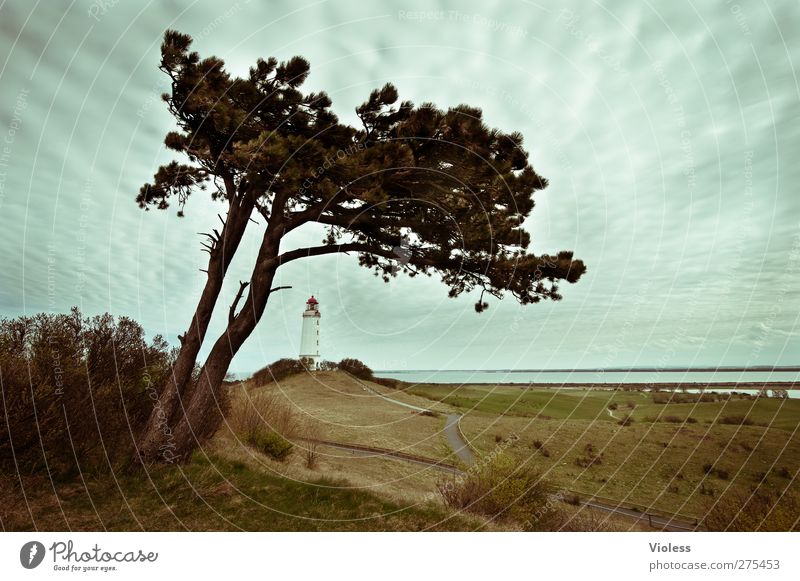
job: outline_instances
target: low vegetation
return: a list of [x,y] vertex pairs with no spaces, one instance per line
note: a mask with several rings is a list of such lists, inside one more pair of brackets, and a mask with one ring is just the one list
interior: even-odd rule
[[4,473],[46,474],[55,479],[69,478],[80,473],[113,470],[128,465],[133,455],[135,439],[151,411],[170,366],[173,355],[164,339],[157,337],[147,344],[141,325],[123,316],[117,319],[108,314],[88,318],[75,308],[68,314],[44,314],[0,321],[0,381],[3,396],[0,402],[0,467]]
[[800,498],[796,492],[787,491],[781,487],[763,484],[749,489],[729,489],[723,493],[709,506],[704,521],[705,526],[712,531],[800,531]]
[[473,530],[483,525],[482,519],[458,514],[435,502],[407,503],[352,486],[346,481],[320,477],[305,481],[283,477],[241,461],[232,461],[214,454],[206,456],[200,453],[184,466],[155,465],[149,469],[147,477],[134,473],[119,473],[116,478],[90,478],[54,483],[45,476],[24,477],[20,480],[0,474],[0,520],[5,530],[140,531],[380,531]]
[[564,520],[559,503],[552,488],[536,470],[521,465],[508,456],[500,454],[493,458],[481,460],[476,464],[477,468],[470,470],[463,476],[441,481],[437,487],[446,505],[454,509],[462,510],[487,517],[497,521],[511,522],[526,530],[557,530]]

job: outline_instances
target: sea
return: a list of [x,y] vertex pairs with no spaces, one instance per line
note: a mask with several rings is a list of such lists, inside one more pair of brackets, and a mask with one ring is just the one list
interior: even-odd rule
[[[798,388],[789,391],[790,398],[800,397],[800,367],[769,369],[604,369],[582,370],[394,370],[376,371],[374,376],[396,379],[411,383],[476,384],[543,384],[575,386],[613,387],[622,384],[669,385],[688,391],[696,391],[701,386],[707,390],[748,392],[753,393],[762,387],[769,387],[776,383],[796,382]],[[730,384],[739,384],[736,388]]]

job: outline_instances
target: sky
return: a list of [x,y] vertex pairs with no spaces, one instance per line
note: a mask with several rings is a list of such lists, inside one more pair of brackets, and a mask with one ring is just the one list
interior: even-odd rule
[[[526,225],[536,254],[571,249],[589,268],[578,284],[562,286],[564,300],[521,307],[509,296],[476,315],[474,294],[451,299],[438,279],[399,277],[386,284],[358,265],[355,256],[318,257],[289,264],[278,273],[278,284],[293,286],[272,296],[263,320],[233,362],[232,371],[250,372],[276,359],[297,356],[303,305],[311,293],[320,300],[322,358],[359,357],[375,369],[485,369],[781,365],[800,364],[800,85],[795,68],[800,61],[800,12],[795,1],[617,2],[361,2],[338,0],[279,2],[138,2],[115,0],[32,2],[0,1],[0,317],[64,311],[77,304],[87,316],[106,312],[138,319],[149,336],[161,334],[174,344],[188,325],[204,280],[200,233],[215,225],[221,205],[194,195],[183,219],[170,212],[142,212],[133,201],[139,188],[170,155],[162,139],[175,125],[158,95],[168,87],[157,66],[163,30],[172,27],[191,35],[201,56],[219,55],[232,73],[243,75],[258,57],[304,55],[312,65],[306,89],[327,91],[340,118],[350,123],[371,89],[394,82],[402,98],[447,107],[465,103],[482,108],[488,125],[523,134],[535,169],[550,180]],[[228,276],[208,338],[218,337],[239,280],[247,280],[264,224],[252,225]],[[320,231],[311,226],[297,232],[286,246],[320,242]]]

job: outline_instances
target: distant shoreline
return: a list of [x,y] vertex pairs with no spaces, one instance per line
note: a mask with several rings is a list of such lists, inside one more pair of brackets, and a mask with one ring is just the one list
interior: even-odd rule
[[607,383],[587,382],[544,383],[530,382],[444,382],[424,381],[416,384],[475,386],[501,386],[552,389],[564,388],[575,389],[603,389],[607,390],[618,389],[634,391],[647,389],[679,390],[684,388],[705,391],[712,391],[718,389],[734,390],[739,389],[778,389],[795,390],[800,389],[800,382],[783,381],[749,382],[682,382],[654,383],[629,383],[611,382]]
[[690,372],[703,372],[707,373],[720,372],[800,372],[800,366],[787,366],[783,367],[767,366],[757,366],[753,367],[698,367],[694,368],[682,367],[669,368],[649,367],[624,368],[620,367],[569,369],[564,368],[558,369],[448,369],[416,369],[394,370],[375,370],[374,373],[386,374],[391,373],[524,373],[574,373],[629,372],[633,373],[648,372],[667,372],[671,373]]

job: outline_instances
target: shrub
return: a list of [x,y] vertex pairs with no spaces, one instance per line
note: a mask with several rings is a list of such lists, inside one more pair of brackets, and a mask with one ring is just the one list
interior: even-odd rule
[[319,363],[318,368],[321,371],[333,371],[338,369],[338,363],[326,360],[324,360]]
[[609,410],[617,410],[618,408],[618,404],[616,403],[612,403],[607,406]]
[[533,441],[533,447],[538,450],[539,448],[540,450],[543,446],[543,445],[542,441],[537,439]]
[[743,415],[733,415],[729,416],[724,416],[717,421],[722,424],[741,425],[754,425],[755,422]]
[[709,474],[713,469],[713,464],[709,463],[704,463],[702,469],[703,467],[703,471],[705,474]]
[[495,434],[494,439],[496,443],[499,443],[504,441],[504,440],[503,436],[499,434]]
[[298,359],[283,358],[269,365],[254,373],[251,380],[254,385],[265,385],[273,382],[278,382],[291,376],[301,373],[306,372],[306,368],[302,361]]
[[306,468],[314,470],[317,466],[319,453],[318,452],[319,440],[321,436],[321,430],[317,424],[308,424],[304,431],[303,453],[304,455]]
[[374,378],[372,369],[360,360],[352,358],[344,358],[338,364],[338,368],[349,373],[358,378],[365,380],[372,381]]
[[247,442],[258,451],[276,460],[285,461],[289,456],[293,449],[293,444],[275,432],[271,431],[261,431],[253,434],[248,438]]
[[780,468],[776,468],[775,471],[777,475],[781,477],[786,479],[790,479],[791,478],[791,474],[790,470],[786,467],[782,467]]
[[580,457],[576,458],[575,463],[578,466],[584,468],[590,468],[595,465],[599,465],[603,463],[601,457],[592,455],[587,455]]
[[503,454],[499,454],[487,462],[478,462],[476,470],[469,471],[465,476],[437,483],[437,488],[444,501],[449,507],[459,510],[464,510],[496,519],[514,521],[524,530],[556,530],[563,520],[562,512],[558,506],[559,499],[551,493],[551,488],[541,477],[537,471],[520,465],[511,458]]
[[271,431],[290,439],[299,437],[303,437],[305,428],[300,415],[283,398],[279,392],[263,392],[252,395],[243,389],[242,394],[234,399],[231,410],[226,419],[228,425],[233,432],[245,441],[249,441],[259,433]]
[[701,484],[700,494],[705,495],[713,497],[716,495],[716,489],[712,487],[708,487],[704,484]]
[[629,415],[624,418],[617,423],[622,426],[628,426],[635,422],[634,418]]
[[551,455],[548,449],[544,448],[541,448],[541,453],[544,457],[548,457],[548,459]]
[[0,383],[3,395],[0,402],[0,470],[9,473],[16,471],[23,473],[47,472],[53,478],[65,477],[75,473],[109,468],[129,462],[134,456],[134,439],[144,426],[168,374],[174,355],[164,339],[157,335],[148,345],[141,325],[126,317],[115,319],[109,314],[86,318],[74,307],[69,314],[47,314],[0,320]]

